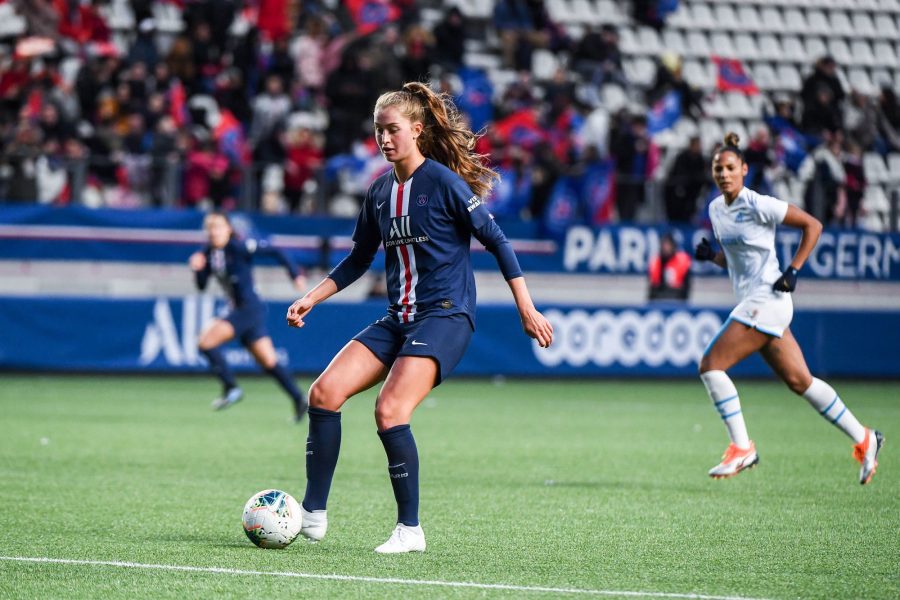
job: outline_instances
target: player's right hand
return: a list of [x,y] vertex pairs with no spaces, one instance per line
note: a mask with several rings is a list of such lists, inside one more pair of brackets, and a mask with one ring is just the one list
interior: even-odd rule
[[295,301],[289,308],[286,315],[286,319],[289,326],[299,328],[304,326],[303,318],[310,312],[314,305],[313,301],[305,297],[303,297]]
[[206,266],[207,261],[204,253],[199,251],[192,254],[189,259],[189,264],[190,268],[194,271],[202,271]]
[[710,261],[714,260],[716,253],[708,239],[704,237],[700,243],[696,246],[694,255],[697,260],[702,261]]

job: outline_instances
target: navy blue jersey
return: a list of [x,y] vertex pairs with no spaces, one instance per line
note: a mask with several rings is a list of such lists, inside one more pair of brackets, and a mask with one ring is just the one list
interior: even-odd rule
[[484,204],[458,175],[440,163],[427,159],[403,184],[397,181],[392,170],[378,179],[368,189],[353,235],[354,245],[350,253],[329,275],[341,290],[368,270],[380,244],[384,246],[386,255],[385,265],[390,313],[403,323],[409,323],[420,317],[435,314],[466,314],[473,323],[476,299],[474,276],[470,258],[470,243],[473,235],[496,257],[506,280],[521,276],[522,272],[507,239]]
[[204,246],[201,250],[206,257],[206,265],[203,270],[195,272],[196,285],[201,290],[205,289],[210,275],[215,276],[234,306],[238,308],[262,303],[256,292],[252,275],[252,260],[255,255],[267,255],[276,258],[288,271],[292,279],[298,276],[299,272],[294,264],[281,250],[274,247],[267,241],[250,239],[239,240],[232,237],[223,249],[215,249],[208,245]]

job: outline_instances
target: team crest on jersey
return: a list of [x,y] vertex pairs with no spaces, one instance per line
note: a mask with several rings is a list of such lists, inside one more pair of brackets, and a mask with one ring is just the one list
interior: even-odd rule
[[424,194],[420,194],[417,198],[416,202],[418,206],[423,206],[427,204],[428,200],[428,196]]

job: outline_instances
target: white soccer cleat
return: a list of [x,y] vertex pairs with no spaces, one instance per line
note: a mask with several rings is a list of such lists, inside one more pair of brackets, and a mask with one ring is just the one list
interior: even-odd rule
[[221,397],[214,400],[211,405],[214,410],[222,410],[240,401],[243,397],[243,390],[239,387],[233,387]]
[[327,531],[328,522],[327,521],[327,511],[323,510],[307,511],[301,504],[301,511],[302,523],[300,533],[311,542],[317,542],[323,539]]
[[376,553],[386,554],[416,552],[424,552],[426,548],[426,543],[424,533],[420,525],[414,526],[408,526],[401,523],[398,523],[389,539],[383,544],[374,549]]
[[759,458],[755,448],[755,445],[751,440],[749,449],[741,449],[734,444],[730,444],[724,454],[721,462],[709,471],[709,476],[716,479],[728,478],[737,474],[743,470],[751,468],[755,466],[759,463]]
[[884,438],[881,432],[867,428],[864,440],[858,444],[854,445],[853,452],[853,456],[861,465],[859,478],[862,485],[869,483],[874,475],[878,466],[877,457],[884,443]]

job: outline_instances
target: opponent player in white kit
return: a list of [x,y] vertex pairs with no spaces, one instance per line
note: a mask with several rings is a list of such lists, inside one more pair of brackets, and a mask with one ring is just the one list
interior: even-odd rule
[[[739,137],[729,132],[712,159],[712,175],[721,193],[708,207],[715,237],[723,249],[716,252],[706,238],[696,247],[695,255],[698,260],[708,260],[728,270],[739,303],[708,347],[700,363],[700,376],[713,403],[727,427],[731,442],[720,463],[708,472],[713,479],[730,477],[760,462],[755,446],[748,436],[737,391],[726,371],[757,350],[775,372],[796,394],[801,395],[824,417],[854,440],[853,457],[861,463],[860,484],[868,484],[876,470],[878,453],[884,442],[881,432],[863,427],[829,384],[811,375],[800,349],[789,328],[793,313],[791,295],[796,285],[797,275],[817,242],[822,228],[821,223],[803,210],[775,198],[759,194],[742,186],[748,167],[738,146]],[[802,229],[800,244],[790,264],[781,273],[775,251],[775,230],[780,223]]]

